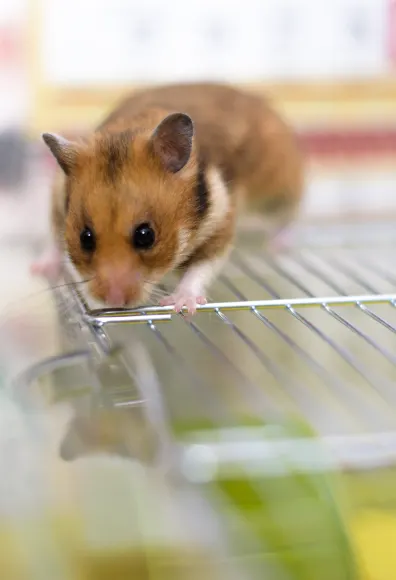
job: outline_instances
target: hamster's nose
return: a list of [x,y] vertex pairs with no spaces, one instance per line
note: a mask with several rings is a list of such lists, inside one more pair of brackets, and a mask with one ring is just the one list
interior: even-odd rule
[[99,278],[100,282],[100,293],[102,298],[109,307],[117,308],[121,308],[134,301],[135,297],[138,296],[140,289],[140,275],[136,270],[123,265],[119,266],[115,265],[111,266],[107,265],[100,272]]
[[125,306],[127,302],[126,294],[120,286],[115,282],[109,284],[106,296],[106,301],[110,307],[117,308],[121,308]]

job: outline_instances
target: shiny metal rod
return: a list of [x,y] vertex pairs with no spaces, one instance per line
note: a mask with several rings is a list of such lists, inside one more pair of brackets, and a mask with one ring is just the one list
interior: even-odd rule
[[[366,304],[382,304],[391,303],[396,300],[396,294],[380,294],[376,295],[342,296],[297,298],[287,299],[276,299],[243,301],[210,303],[201,306],[197,306],[197,312],[208,312],[227,311],[276,309],[314,307],[329,306],[346,306]],[[172,306],[151,306],[131,310],[127,309],[121,310],[95,310],[89,311],[84,317],[87,322],[97,324],[124,323],[138,323],[147,322],[151,320],[156,321],[169,320],[172,314],[175,314]]]

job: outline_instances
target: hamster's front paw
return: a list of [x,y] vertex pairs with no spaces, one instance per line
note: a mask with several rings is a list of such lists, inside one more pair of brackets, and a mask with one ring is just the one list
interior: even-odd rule
[[46,252],[37,260],[31,264],[30,270],[33,275],[45,277],[50,281],[55,281],[60,277],[62,266],[61,253],[56,249],[51,249]]
[[207,300],[204,296],[196,296],[190,293],[181,291],[164,298],[160,302],[160,306],[165,306],[174,305],[174,310],[179,313],[183,310],[184,306],[190,315],[194,315],[196,313],[197,305],[202,305],[206,304]]

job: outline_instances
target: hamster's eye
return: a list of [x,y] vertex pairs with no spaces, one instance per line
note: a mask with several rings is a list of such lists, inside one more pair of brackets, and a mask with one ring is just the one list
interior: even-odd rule
[[153,229],[149,223],[142,223],[136,227],[132,235],[132,243],[135,248],[139,250],[147,250],[151,248],[154,244],[155,240],[155,233]]
[[81,231],[80,236],[80,243],[82,250],[89,253],[95,252],[94,251],[96,247],[96,240],[94,232],[90,229],[90,228],[86,227]]

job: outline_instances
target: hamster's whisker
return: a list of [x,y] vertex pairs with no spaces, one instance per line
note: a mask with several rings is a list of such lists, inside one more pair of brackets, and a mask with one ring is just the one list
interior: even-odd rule
[[[48,287],[38,291],[34,292],[23,298],[23,307],[21,304],[21,299],[15,300],[7,303],[0,313],[0,329],[13,317],[19,316],[23,314],[24,309],[27,305],[26,303],[30,300],[32,300],[45,295],[49,292],[56,289],[64,287],[82,284],[89,282],[92,279],[88,279],[77,282],[70,282]],[[65,302],[65,311],[61,313],[67,313],[67,309],[71,309],[71,305],[67,306]]]
[[95,278],[88,278],[90,279],[86,279],[79,281],[72,281],[52,286],[49,286],[47,290],[54,290],[66,287],[73,286],[71,287],[76,286],[88,283],[94,279]]
[[151,287],[154,283],[155,282],[145,281],[145,287],[148,283],[149,287],[148,289],[150,292],[150,299],[156,299],[164,297],[168,295],[168,292],[163,287],[159,286],[155,286]]
[[168,293],[164,292],[152,292],[150,295],[150,299],[159,299],[168,296]]

